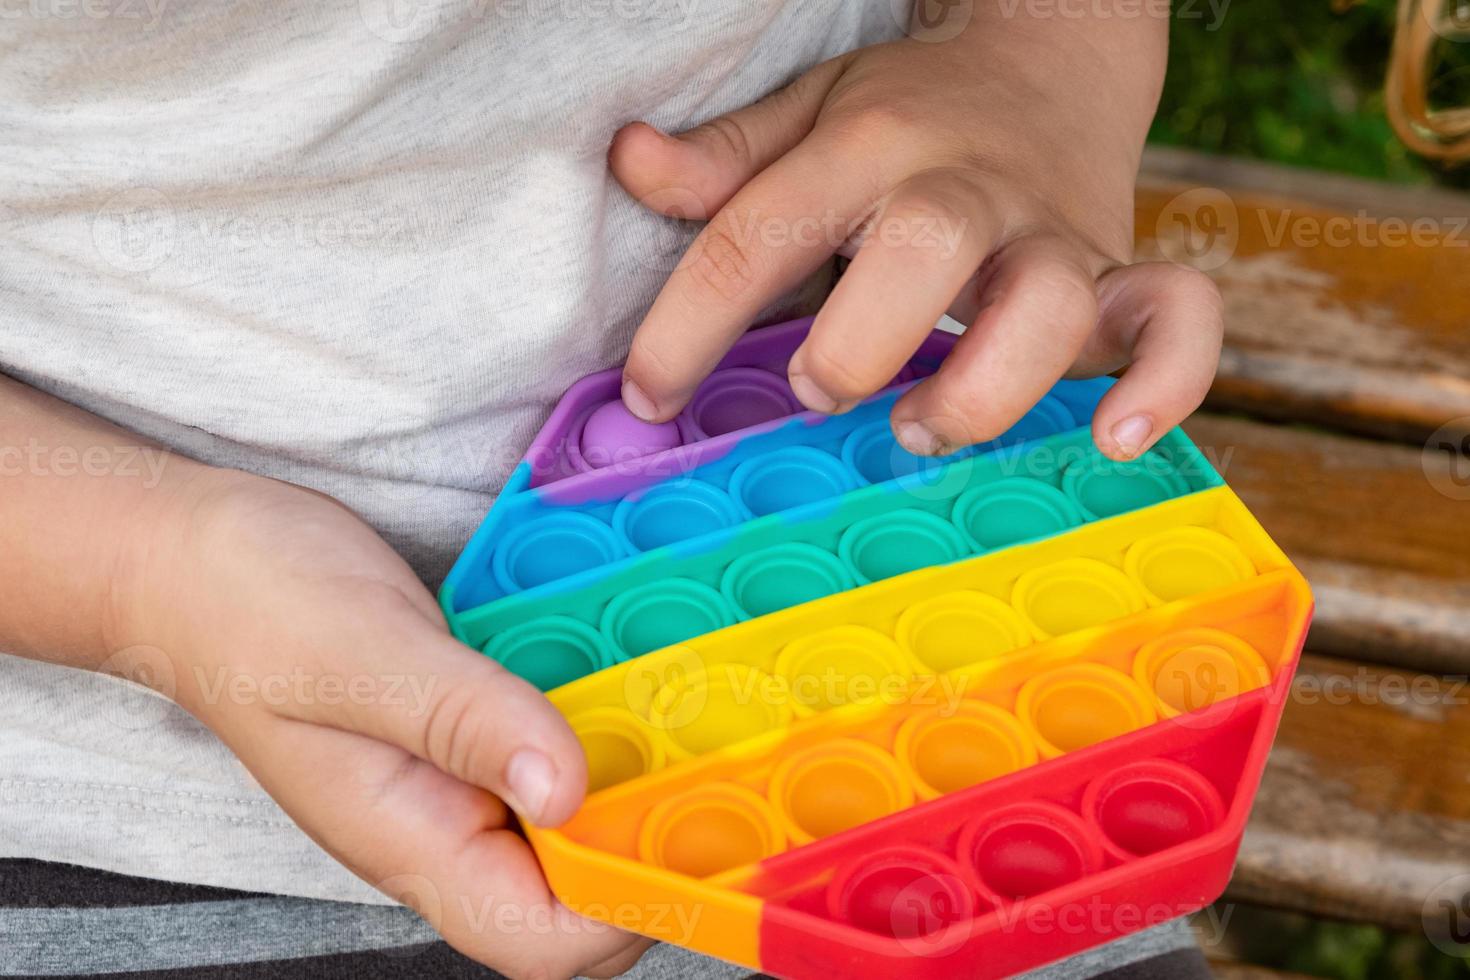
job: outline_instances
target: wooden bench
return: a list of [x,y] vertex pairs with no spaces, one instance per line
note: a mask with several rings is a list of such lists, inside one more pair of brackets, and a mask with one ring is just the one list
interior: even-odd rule
[[[1171,151],[1149,152],[1140,182],[1136,225],[1140,256],[1192,257],[1216,279],[1225,298],[1227,329],[1221,372],[1205,409],[1185,426],[1313,583],[1318,612],[1226,900],[1420,931],[1425,902],[1448,877],[1470,871],[1470,566],[1470,459],[1451,454],[1470,431],[1470,198],[1430,189],[1396,187]],[[1226,962],[1219,975],[1237,980],[1280,975]]]

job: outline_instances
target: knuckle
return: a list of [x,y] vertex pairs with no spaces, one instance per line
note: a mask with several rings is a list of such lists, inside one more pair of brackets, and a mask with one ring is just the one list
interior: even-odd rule
[[479,703],[473,685],[455,685],[445,690],[431,708],[425,720],[423,731],[423,756],[440,769],[452,775],[464,776],[470,773],[479,746],[494,743],[484,737],[485,715],[476,709]]
[[1199,315],[1218,321],[1223,313],[1223,300],[1217,284],[1205,273],[1192,267],[1176,265],[1172,267],[1169,281],[1165,285],[1164,291],[1169,300]]
[[973,181],[953,170],[932,170],[908,182],[895,194],[892,206],[901,209],[906,213],[929,215],[962,221],[974,208],[975,203],[986,200],[987,193]]
[[878,235],[890,245],[907,248],[918,261],[937,266],[953,260],[964,251],[963,242],[971,233],[971,208],[964,189],[948,181],[917,187],[906,187],[897,193],[884,209],[879,222]]
[[916,122],[916,114],[897,104],[886,102],[872,102],[858,106],[850,107],[830,117],[830,121],[824,124],[831,126],[834,135],[841,141],[872,152],[895,145],[911,146],[924,137],[923,127]]
[[949,434],[952,442],[969,444],[1000,435],[1003,427],[997,424],[995,408],[978,387],[950,381],[936,386],[935,395],[939,410],[938,418],[930,418],[938,431]]
[[1078,275],[1075,269],[1059,265],[1052,265],[1037,272],[1031,286],[1039,296],[1045,296],[1052,315],[1056,321],[1070,328],[1081,329],[1091,329],[1096,322],[1098,314],[1098,301],[1096,287],[1093,282]]
[[729,220],[717,218],[715,222],[707,226],[687,272],[699,286],[728,302],[733,302],[755,286],[757,275],[757,266],[753,250],[742,240]]
[[682,378],[675,366],[655,343],[651,342],[643,332],[638,332],[632,341],[626,364],[626,374],[633,379],[646,391],[652,394],[678,390],[682,383]]
[[804,356],[803,370],[826,392],[840,401],[862,398],[878,390],[892,377],[894,372],[874,371],[874,365],[863,362],[855,362],[846,357],[835,354],[829,349],[813,344]]
[[704,139],[713,144],[727,156],[740,163],[750,163],[753,159],[753,148],[751,139],[739,121],[727,116],[722,116],[709,121],[698,128]]

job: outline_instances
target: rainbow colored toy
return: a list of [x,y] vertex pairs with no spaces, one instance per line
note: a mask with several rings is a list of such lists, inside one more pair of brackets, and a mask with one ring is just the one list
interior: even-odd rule
[[527,830],[553,890],[574,911],[782,977],[1005,977],[1202,907],[1224,890],[1311,614],[1311,596],[1302,578],[1184,434],[1175,429],[1139,461],[1115,464],[1093,449],[1087,424],[1109,381],[1061,382],[1005,437],[934,462],[909,455],[893,441],[887,417],[898,393],[939,366],[955,338],[936,331],[889,388],[841,417],[802,412],[784,381],[786,363],[810,325],[804,320],[751,332],[734,347],[676,422],[651,426],[628,417],[618,400],[619,370],[592,375],[569,389],[447,579],[440,598],[456,635],[544,689],[584,744],[590,772],[589,798],[564,827]]

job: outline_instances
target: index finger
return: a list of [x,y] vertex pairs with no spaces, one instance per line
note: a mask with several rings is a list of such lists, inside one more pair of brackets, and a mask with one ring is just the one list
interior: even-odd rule
[[813,134],[740,190],[699,234],[655,300],[633,340],[624,373],[623,400],[630,412],[647,421],[667,421],[682,408],[698,385],[762,310],[817,271],[835,252],[877,197],[856,167],[839,167],[829,139]]

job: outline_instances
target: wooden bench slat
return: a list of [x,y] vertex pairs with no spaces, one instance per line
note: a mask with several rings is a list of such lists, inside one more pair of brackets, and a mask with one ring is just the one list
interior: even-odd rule
[[1446,878],[1470,871],[1470,688],[1465,682],[1310,655],[1304,657],[1265,773],[1228,895],[1228,899],[1404,929],[1420,929],[1423,904]]
[[1314,650],[1441,672],[1470,671],[1470,502],[1441,494],[1429,477],[1444,478],[1452,464],[1449,456],[1376,441],[1200,413],[1184,426],[1313,585],[1317,608],[1310,645]]
[[[1209,406],[1420,442],[1451,419],[1470,416],[1470,347],[1464,340],[1470,302],[1470,196],[1439,190],[1407,189],[1279,167],[1265,167],[1180,152],[1154,150],[1146,156],[1137,196],[1136,235],[1140,257],[1187,259],[1180,247],[1189,228],[1203,229],[1207,220],[1221,220],[1239,234],[1232,258],[1209,271],[1221,288],[1226,308],[1226,345]],[[1201,188],[1222,190],[1230,204],[1198,210],[1197,204],[1224,198],[1179,197]],[[1203,267],[1216,261],[1207,257],[1195,261]]]

